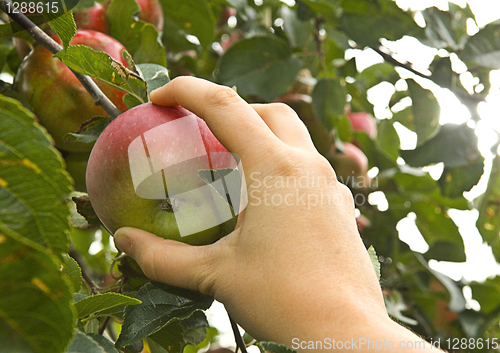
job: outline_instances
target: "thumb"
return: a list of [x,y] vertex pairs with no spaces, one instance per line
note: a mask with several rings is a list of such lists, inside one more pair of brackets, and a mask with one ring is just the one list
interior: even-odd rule
[[205,294],[213,295],[212,291],[213,285],[213,279],[216,278],[214,266],[217,262],[211,245],[203,246],[193,246],[180,242],[161,238],[151,233],[135,228],[124,227],[117,230],[114,235],[115,244],[118,249],[135,259],[147,277],[153,280],[175,286],[199,291]]

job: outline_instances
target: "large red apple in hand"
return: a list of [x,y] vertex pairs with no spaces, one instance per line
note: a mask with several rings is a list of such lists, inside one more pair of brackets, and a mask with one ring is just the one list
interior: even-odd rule
[[[62,141],[67,133],[76,132],[83,123],[96,116],[109,116],[104,110],[96,104],[90,95],[74,75],[59,59],[53,58],[52,54],[45,47],[38,45],[25,59],[19,69],[15,84],[18,90],[26,97],[39,121],[48,131],[54,139],[58,148],[69,151],[81,152],[90,150],[90,145],[77,142],[67,144]],[[89,30],[78,30],[70,44],[84,44],[96,50],[105,52],[128,68],[128,64],[122,53],[125,49],[118,41],[102,33]],[[126,106],[123,102],[122,98],[125,93],[103,83],[96,81],[97,85],[110,100],[122,111],[126,110]],[[54,34],[53,39],[61,43],[60,39]]]
[[[133,108],[120,115],[103,131],[92,150],[87,167],[86,184],[91,203],[101,221],[111,233],[124,226],[140,228],[162,237],[194,244],[208,244],[220,238],[228,232],[223,223],[233,219],[234,215],[228,203],[215,191],[216,184],[222,185],[224,180],[219,179],[209,186],[198,174],[199,170],[233,169],[237,167],[236,159],[220,143],[211,132],[204,121],[180,106],[165,107],[147,103]],[[228,195],[233,202],[239,198],[239,190],[237,195]]]

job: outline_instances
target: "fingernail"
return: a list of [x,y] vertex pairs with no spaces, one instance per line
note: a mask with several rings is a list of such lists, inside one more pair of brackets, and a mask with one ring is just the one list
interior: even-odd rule
[[121,251],[127,254],[131,254],[132,250],[132,245],[127,235],[127,230],[123,228],[117,230],[114,235],[115,246]]

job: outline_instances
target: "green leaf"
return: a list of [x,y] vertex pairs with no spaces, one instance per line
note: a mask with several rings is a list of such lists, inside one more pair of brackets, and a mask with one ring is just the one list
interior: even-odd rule
[[127,109],[130,109],[138,105],[142,104],[142,102],[134,96],[130,94],[125,94],[122,99],[123,99],[123,101],[127,107]]
[[377,255],[375,250],[373,246],[370,246],[367,251],[368,251],[369,256],[375,271],[375,272],[379,281],[381,276],[380,267],[380,262]]
[[95,3],[94,0],[79,0],[78,2],[73,9],[73,10],[84,9],[88,9],[92,7]]
[[424,143],[419,145],[416,149],[401,151],[401,155],[405,160],[408,165],[415,167],[421,167],[442,162],[448,167],[452,168],[466,166],[482,157],[478,149],[478,139],[473,129],[469,128],[466,124],[456,125],[458,124],[446,124],[441,126],[440,131],[432,138]]
[[344,113],[344,108],[347,102],[347,91],[344,85],[342,85],[338,79],[320,79],[316,84],[311,94],[314,110],[318,118],[328,130],[335,128],[337,121]]
[[376,142],[370,138],[366,132],[362,131],[354,131],[353,134],[356,141],[360,146],[360,147],[363,152],[367,157],[369,161],[369,168],[376,166],[381,170],[391,169],[397,167],[397,163],[387,155],[387,153],[380,149]]
[[337,19],[337,14],[340,10],[339,6],[336,2],[328,0],[301,0],[300,2],[307,5],[309,9],[316,13],[321,15],[323,18],[331,23],[335,24]]
[[432,72],[433,81],[437,84],[444,88],[447,88],[453,90],[458,87],[463,89],[459,79],[459,75],[455,73],[452,69],[452,65],[450,57],[442,57],[436,56],[431,64],[430,69]]
[[109,117],[94,117],[80,126],[77,132],[73,133],[68,133],[64,138],[64,143],[78,142],[87,143],[92,143],[96,141],[102,132],[113,119]]
[[417,325],[418,323],[417,321],[406,316],[401,312],[408,309],[400,292],[396,290],[392,290],[390,296],[384,297],[385,303],[386,308],[389,315],[395,319],[403,323],[410,325]]
[[7,65],[11,72],[16,73],[17,73],[22,61],[17,52],[15,48],[16,47],[13,47],[7,56]]
[[394,84],[401,78],[392,64],[384,62],[372,65],[365,69],[355,77],[356,79],[355,85],[365,92],[370,88],[384,81]]
[[412,202],[411,209],[416,213],[417,217],[415,223],[430,248],[425,255],[429,259],[434,259],[440,261],[462,262],[466,260],[463,240],[456,225],[443,208],[431,203],[425,202]]
[[284,21],[283,28],[292,47],[301,47],[307,44],[311,39],[313,35],[314,28],[313,24],[309,21],[302,21],[297,17],[297,13],[284,4],[281,9],[281,16]]
[[95,341],[103,348],[105,353],[119,353],[119,351],[114,348],[114,343],[110,341],[101,335],[96,334],[92,333],[87,333],[87,335]]
[[[4,70],[3,69],[5,65],[7,62],[9,53],[11,49],[10,45],[0,45],[0,72]],[[3,88],[2,91],[4,91]]]
[[108,6],[106,12],[106,16],[109,21],[110,31],[110,35],[123,44],[132,55],[135,63],[151,63],[166,66],[167,60],[164,45],[160,42],[159,34],[156,28],[151,24],[134,18],[139,12],[140,8],[135,0],[112,0]]
[[[218,336],[219,332],[215,327],[210,327],[206,329],[206,336],[204,340],[195,346],[194,346],[188,344],[184,346],[183,353],[196,353],[200,351],[202,349],[209,346],[212,342],[216,341]],[[164,353],[162,352],[156,352],[159,353]],[[151,351],[153,352],[151,353],[157,353],[155,352]]]
[[486,26],[473,36],[469,38],[460,57],[463,61],[478,64],[493,69],[500,69],[500,37],[498,33],[500,30],[500,23],[494,22]]
[[268,101],[273,101],[286,91],[293,83],[301,68],[301,63],[299,59],[292,57],[292,52],[290,47],[286,41],[274,36],[258,36],[238,41],[230,46],[221,58],[218,64],[219,73],[218,81],[223,84],[230,87],[236,86],[239,93],[243,95],[256,95]]
[[63,257],[64,263],[63,272],[70,280],[73,287],[73,292],[77,292],[80,290],[82,282],[82,276],[81,269],[78,263],[70,256],[65,254]]
[[470,208],[468,202],[463,196],[451,199],[442,195],[438,183],[427,173],[423,172],[419,169],[412,168],[405,166],[401,166],[402,172],[396,173],[393,177],[398,187],[398,197],[403,198],[401,203],[410,202],[424,202],[430,205],[428,207],[437,207],[452,208],[466,210]]
[[102,52],[98,52],[89,47],[82,45],[71,45],[64,51],[59,52],[54,56],[59,58],[70,68],[78,72],[97,79],[109,85],[132,95],[144,103],[147,102],[147,93],[145,81],[136,74],[125,67],[119,62],[110,57],[107,53]]
[[[213,40],[217,23],[209,2],[206,0],[185,0],[181,1],[175,0],[160,0],[163,8],[165,21],[163,37],[164,41],[168,47],[177,51],[179,48],[174,43],[179,40],[177,37],[185,38],[186,34],[195,36],[203,47],[207,47],[211,45]],[[170,44],[174,44],[171,48]]]
[[481,306],[481,312],[487,313],[491,312],[500,306],[500,277],[496,276],[498,277],[488,279],[482,283],[474,282],[469,284],[472,290],[472,293],[474,300],[477,300]]
[[171,319],[163,328],[149,336],[150,339],[170,353],[181,353],[182,351],[184,338],[183,333],[184,332],[183,327],[178,319]]
[[464,311],[466,304],[465,298],[463,294],[462,287],[450,278],[443,274],[430,268],[427,262],[422,255],[414,253],[414,255],[423,266],[444,286],[450,295],[450,299],[448,307],[450,311],[458,313]]
[[376,47],[380,46],[380,38],[385,38],[389,40],[397,40],[406,35],[414,35],[421,31],[421,28],[417,26],[410,14],[405,12],[397,6],[395,2],[391,0],[344,0],[340,3],[343,10],[341,18],[341,26],[348,36],[360,45],[364,45]]
[[125,310],[124,320],[121,333],[116,343],[117,347],[127,346],[142,339],[158,331],[173,318],[183,319],[188,317],[195,311],[199,309],[205,310],[211,306],[213,298],[197,292],[179,289],[159,283],[148,283],[142,287],[135,297],[143,302],[141,304],[127,307]]
[[68,233],[70,228],[69,220],[70,210],[64,200],[70,193],[72,188],[69,176],[65,170],[61,156],[52,145],[52,141],[47,133],[34,120],[34,116],[18,102],[0,95],[0,163],[0,211],[0,226],[5,229],[11,229],[30,240],[48,247],[58,254],[68,251],[69,247]]
[[412,79],[406,79],[409,89],[410,96],[412,99],[412,113],[413,111],[412,127],[405,126],[414,131],[417,135],[417,145],[421,145],[426,141],[433,137],[438,133],[439,129],[440,106],[433,93],[429,90],[423,88]]
[[163,66],[167,66],[167,61],[165,48],[160,40],[159,34],[156,28],[151,23],[144,23],[141,28],[141,20],[134,28],[135,31],[139,32],[139,38],[140,40],[139,45],[136,50],[132,51],[135,63],[146,63],[157,64]]
[[98,294],[87,297],[75,303],[75,306],[78,312],[78,318],[80,319],[103,310],[109,309],[117,306],[126,305],[136,305],[141,304],[140,300],[126,296],[122,294],[110,292],[108,293]]
[[105,353],[109,352],[102,347],[97,341],[88,335],[79,331],[75,330],[75,335],[70,345],[64,353]]
[[272,342],[259,342],[259,344],[265,351],[273,353],[296,353],[296,351],[281,344],[276,343]]
[[374,106],[368,100],[366,95],[366,91],[365,91],[357,86],[356,87],[356,83],[352,84],[347,83],[346,86],[348,93],[352,98],[352,99],[349,103],[353,111],[364,111],[373,115],[374,111],[373,110]]
[[480,154],[475,160],[471,160],[469,164],[457,167],[445,167],[441,176],[438,182],[439,182],[443,195],[452,198],[462,197],[464,191],[469,191],[476,185],[477,185],[484,171],[484,157]]
[[209,325],[207,318],[203,311],[197,310],[189,317],[181,321],[182,326],[184,331],[184,340],[185,344],[190,344],[196,346],[204,340],[207,335],[207,329]]
[[72,298],[70,284],[66,277],[61,275],[61,264],[58,258],[51,254],[47,249],[0,223],[0,279],[0,333],[1,351],[6,352],[13,352],[40,353],[47,352],[62,353],[72,338],[75,315],[72,309]]
[[459,43],[460,39],[456,36],[452,22],[452,15],[450,12],[442,11],[435,7],[430,7],[421,12],[426,22],[425,33],[426,39],[422,40],[422,43],[436,48],[447,48],[452,50],[456,50],[460,49]]
[[342,141],[347,142],[351,141],[353,137],[353,131],[351,123],[348,117],[346,116],[342,116],[337,120],[336,125],[336,131],[338,136]]
[[376,143],[380,149],[386,153],[386,154],[391,160],[396,161],[399,156],[400,140],[399,136],[397,132],[394,127],[393,122],[390,120],[385,119],[378,122],[377,128],[377,134]]
[[163,86],[170,81],[168,70],[164,67],[159,65],[153,64],[138,64],[137,68],[142,78],[146,81],[147,88],[147,92],[148,98],[152,91]]
[[[12,22],[4,23],[0,24],[0,37],[3,38],[13,37],[17,38],[21,38],[27,41],[32,41],[33,39],[29,33],[21,26],[17,22],[11,21]],[[35,17],[32,15],[28,15],[27,17],[36,24],[40,25],[46,22],[45,18],[41,15],[35,15]]]
[[56,14],[46,14],[49,18],[53,18],[48,22],[51,28],[54,30],[61,40],[64,48],[68,47],[70,42],[76,34],[76,25],[73,16],[72,11],[62,14],[64,15]]
[[500,156],[496,155],[493,161],[492,169],[486,191],[481,198],[477,208],[479,211],[479,216],[476,225],[484,241],[491,246],[496,259],[500,261],[500,190]]
[[101,223],[90,202],[88,195],[83,195],[79,197],[72,197],[73,202],[76,204],[77,211],[80,215],[84,217],[88,224],[100,227]]

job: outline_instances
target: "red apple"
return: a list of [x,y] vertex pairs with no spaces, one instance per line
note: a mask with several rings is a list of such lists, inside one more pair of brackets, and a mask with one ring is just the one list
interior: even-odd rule
[[351,123],[353,130],[361,131],[365,131],[372,139],[376,137],[377,129],[376,123],[374,118],[371,114],[363,112],[359,112],[355,113],[348,113],[347,116]]
[[[96,2],[91,8],[78,10],[74,11],[74,17],[78,29],[90,29],[109,34],[109,24],[106,15],[106,9],[109,2],[108,0],[104,5]],[[163,27],[163,13],[161,3],[157,0],[136,0],[139,6],[140,6],[139,19],[152,24],[160,31]]]
[[222,51],[224,52],[234,43],[238,41],[241,37],[242,36],[240,32],[239,34],[239,31],[236,31],[228,35],[222,39],[221,38],[221,43]]
[[[73,74],[60,60],[53,58],[51,53],[44,47],[39,45],[26,57],[19,69],[15,84],[17,89],[26,97],[39,121],[53,137],[58,148],[68,151],[81,152],[90,150],[90,145],[77,142],[67,144],[63,142],[63,137],[70,132],[76,132],[83,123],[96,116],[105,116],[109,115],[100,107],[96,105],[93,99]],[[70,44],[84,44],[98,51],[104,51],[127,67],[129,67],[122,53],[125,49],[119,42],[105,34],[89,30],[78,30]],[[110,100],[122,111],[126,110],[126,106],[123,102],[122,98],[125,93],[96,80],[97,85]],[[54,35],[53,39],[61,43],[60,39]]]
[[366,187],[369,183],[369,179],[367,175],[368,165],[368,160],[365,154],[356,146],[350,143],[343,143],[344,151],[343,153],[338,150],[329,157],[329,159],[335,171],[339,181],[347,185],[354,187]]
[[109,32],[109,26],[108,21],[106,15],[106,8],[101,4],[97,2],[91,7],[84,9],[74,11],[74,18],[78,29],[88,29],[97,31],[108,34]]
[[221,225],[233,216],[227,217],[228,204],[208,185],[198,175],[198,170],[230,168],[236,168],[235,159],[220,143],[211,132],[204,121],[180,106],[165,107],[147,103],[133,108],[120,115],[103,131],[92,150],[88,164],[86,177],[87,189],[91,203],[101,221],[111,233],[124,226],[140,228],[162,237],[194,244],[208,244],[223,236],[226,228]]
[[162,7],[159,0],[136,0],[138,4],[141,8],[139,15],[139,19],[152,24],[156,27],[159,31],[163,29],[163,24],[164,20]]

